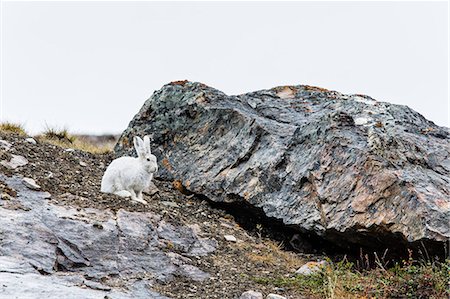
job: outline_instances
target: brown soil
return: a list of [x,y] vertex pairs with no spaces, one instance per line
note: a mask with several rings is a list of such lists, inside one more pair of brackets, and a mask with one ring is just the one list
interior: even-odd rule
[[[35,145],[25,141],[24,137],[0,132],[0,138],[13,144],[7,153],[0,148],[1,161],[5,159],[11,154],[22,155],[30,162],[14,171],[0,165],[0,172],[10,176],[14,174],[32,178],[46,191],[52,194],[51,200],[55,204],[85,208],[109,209],[113,211],[120,209],[131,211],[150,211],[162,215],[173,223],[189,225],[196,224],[200,228],[200,237],[215,238],[218,242],[218,248],[213,254],[197,259],[197,266],[210,274],[211,278],[201,282],[188,281],[180,278],[165,285],[161,284],[152,285],[153,289],[172,298],[237,298],[246,290],[256,290],[262,292],[265,296],[270,293],[276,293],[291,298],[304,298],[298,290],[287,288],[281,289],[269,284],[263,285],[255,282],[255,278],[262,277],[270,278],[291,277],[297,268],[307,261],[318,259],[316,257],[283,250],[283,246],[261,235],[260,231],[246,231],[235,222],[233,217],[222,210],[212,208],[206,200],[193,196],[188,196],[177,191],[170,182],[154,181],[160,191],[152,196],[146,195],[145,199],[149,204],[145,205],[112,195],[100,193],[100,182],[104,171],[112,158],[112,154],[96,155],[77,150],[71,151],[51,144],[39,142]],[[234,235],[237,239],[237,243],[225,241],[224,235]],[[0,191],[13,196],[14,192],[4,188],[0,181]]]

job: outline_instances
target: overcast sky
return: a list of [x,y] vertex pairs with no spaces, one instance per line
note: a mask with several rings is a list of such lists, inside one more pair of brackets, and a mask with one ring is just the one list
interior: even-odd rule
[[449,126],[448,89],[448,2],[273,2],[225,3],[92,2],[6,2],[2,10],[2,119],[22,123],[34,134],[47,125],[63,127],[78,133],[120,133],[154,90],[171,81],[185,79],[202,82],[230,94],[237,94],[289,84],[308,84],[347,93],[360,93],[369,95],[378,100],[408,105],[439,125]]

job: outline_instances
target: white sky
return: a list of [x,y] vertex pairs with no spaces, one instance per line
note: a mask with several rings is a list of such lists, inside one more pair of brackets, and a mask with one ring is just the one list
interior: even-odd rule
[[185,79],[202,82],[230,94],[237,94],[289,84],[308,84],[348,93],[362,93],[383,101],[408,105],[439,125],[449,126],[448,79],[448,2],[229,2],[164,3],[160,2],[3,2],[1,18],[2,32],[2,92],[2,119],[22,123],[34,134],[46,126],[67,127],[71,132],[96,133],[120,133],[154,90],[171,81]]

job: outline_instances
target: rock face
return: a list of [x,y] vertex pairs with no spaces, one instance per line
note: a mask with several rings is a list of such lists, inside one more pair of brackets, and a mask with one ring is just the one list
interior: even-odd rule
[[420,241],[430,241],[441,244],[450,238],[450,133],[448,128],[439,127],[408,107],[376,101],[364,95],[344,95],[338,92],[307,86],[288,86],[259,91],[237,96],[230,96],[200,83],[178,81],[167,85],[152,95],[133,119],[118,141],[115,150],[118,155],[132,152],[132,136],[150,134],[154,151],[160,162],[159,178],[176,181],[186,191],[204,195],[216,202],[245,202],[261,210],[269,217],[281,219],[285,224],[340,244],[355,244],[374,247],[379,245],[383,247]]
[[[47,199],[47,193],[31,190],[24,185],[20,177],[6,177],[0,173],[0,179],[16,191],[16,198],[8,200],[0,200],[0,297],[5,298],[104,298],[168,298],[150,290],[155,281],[168,283],[176,276],[199,281],[208,278],[209,274],[192,265],[193,259],[198,258],[214,251],[217,245],[215,240],[200,238],[191,227],[171,224],[163,220],[160,215],[149,212],[131,212],[121,209],[116,212],[92,208],[82,209],[51,204]],[[175,248],[176,252],[167,251],[167,248]]]

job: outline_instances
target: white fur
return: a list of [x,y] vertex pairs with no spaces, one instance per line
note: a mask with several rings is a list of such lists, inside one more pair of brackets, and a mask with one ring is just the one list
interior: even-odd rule
[[145,204],[147,203],[143,198],[142,191],[148,187],[153,177],[153,173],[158,171],[157,161],[155,156],[151,154],[149,137],[145,136],[143,141],[140,137],[135,136],[133,140],[138,157],[137,158],[125,156],[113,160],[104,173],[101,184],[101,192],[115,194],[122,197],[131,197],[131,199]]

